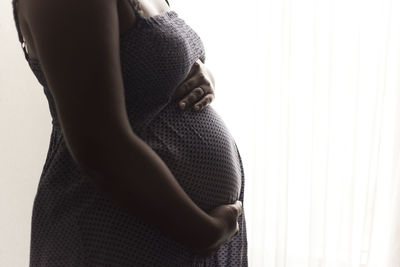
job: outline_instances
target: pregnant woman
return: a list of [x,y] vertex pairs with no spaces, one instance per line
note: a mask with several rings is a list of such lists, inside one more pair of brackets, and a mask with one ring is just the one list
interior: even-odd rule
[[[247,266],[247,249],[246,226],[243,208],[244,178],[243,166],[237,146],[222,119],[208,103],[213,97],[214,78],[205,66],[205,53],[201,38],[164,0],[17,0],[13,0],[14,16],[19,37],[27,62],[43,88],[48,101],[53,123],[49,149],[35,196],[32,215],[30,267],[79,266],[91,267],[138,266]],[[178,104],[183,100],[187,105],[183,110]],[[194,102],[202,107],[197,110],[191,106]]]

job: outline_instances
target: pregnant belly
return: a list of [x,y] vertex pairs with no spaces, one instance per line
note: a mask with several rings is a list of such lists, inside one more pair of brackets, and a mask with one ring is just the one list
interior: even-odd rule
[[186,110],[182,111],[175,105],[170,105],[165,107],[147,127],[145,142],[156,152],[169,168],[185,191],[198,206],[207,211],[222,204],[234,203],[239,197],[241,182],[241,170],[239,158],[234,139],[223,121],[213,108],[209,105],[200,111]]

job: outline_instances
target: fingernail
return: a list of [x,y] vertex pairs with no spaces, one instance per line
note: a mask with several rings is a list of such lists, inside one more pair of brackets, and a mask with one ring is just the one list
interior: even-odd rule
[[199,106],[195,106],[194,108],[195,110],[199,110],[200,107]]
[[181,108],[184,109],[186,105],[186,103],[185,102],[181,102],[180,105]]

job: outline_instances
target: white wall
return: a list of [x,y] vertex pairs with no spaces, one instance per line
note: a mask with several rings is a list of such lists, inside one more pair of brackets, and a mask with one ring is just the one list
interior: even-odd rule
[[31,71],[24,57],[22,49],[19,44],[18,37],[13,19],[11,0],[0,1],[0,36],[1,40],[0,51],[0,177],[0,266],[28,266],[30,234],[30,222],[32,205],[38,181],[44,162],[48,147],[51,125],[51,119],[48,109],[47,102],[42,88]]

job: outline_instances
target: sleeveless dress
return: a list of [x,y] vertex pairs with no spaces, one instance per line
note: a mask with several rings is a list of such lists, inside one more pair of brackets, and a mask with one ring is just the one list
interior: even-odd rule
[[[141,16],[134,3],[130,3],[137,17],[137,23],[120,37],[120,55],[128,117],[133,131],[153,149],[167,165],[181,186],[194,202],[206,212],[222,204],[234,203],[238,198],[244,204],[244,173],[241,158],[236,144],[223,120],[210,105],[197,112],[190,108],[182,111],[178,105],[179,99],[169,103],[174,90],[187,76],[197,58],[205,63],[205,51],[202,41],[195,31],[173,10],[150,17]],[[27,61],[38,81],[43,86],[52,118],[52,130],[47,155],[39,181],[34,201],[31,222],[30,267],[79,266],[91,267],[160,266],[248,266],[246,227],[244,212],[239,218],[240,231],[233,239],[218,250],[214,255],[206,257],[195,254],[192,250],[168,237],[156,228],[125,212],[105,195],[100,192],[73,159],[66,145],[55,107],[55,103],[38,60],[29,58],[18,24],[15,0],[13,0],[14,16],[19,38]]]

